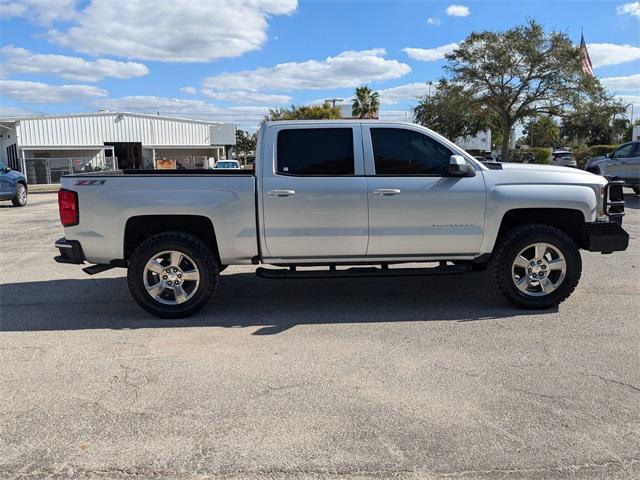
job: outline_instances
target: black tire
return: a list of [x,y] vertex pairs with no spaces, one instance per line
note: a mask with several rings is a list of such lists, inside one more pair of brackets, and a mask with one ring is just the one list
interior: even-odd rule
[[[564,232],[556,228],[540,224],[526,224],[514,228],[503,236],[496,247],[490,263],[490,271],[499,292],[510,302],[518,307],[530,309],[546,309],[556,306],[569,297],[576,287],[580,279],[582,266],[580,253],[578,248],[571,238]],[[538,296],[532,296],[519,290],[514,281],[513,268],[513,263],[522,250],[535,243],[545,243],[549,244],[559,251],[565,258],[566,271],[564,279],[556,289],[549,294]]]
[[[198,237],[187,233],[179,232],[164,232],[151,237],[138,246],[130,257],[129,261],[127,277],[129,289],[134,299],[144,310],[160,318],[182,318],[190,316],[205,306],[209,301],[217,286],[219,278],[219,263],[211,249]],[[154,298],[148,293],[144,283],[145,279],[145,266],[150,259],[164,251],[175,251],[187,255],[194,263],[199,273],[199,281],[192,296],[183,303],[170,305],[162,303]]]
[[18,183],[16,186],[16,193],[15,197],[11,200],[13,205],[17,207],[22,207],[26,205],[28,198],[28,194],[26,186],[22,183]]
[[636,195],[640,195],[640,187],[632,187],[633,191]]

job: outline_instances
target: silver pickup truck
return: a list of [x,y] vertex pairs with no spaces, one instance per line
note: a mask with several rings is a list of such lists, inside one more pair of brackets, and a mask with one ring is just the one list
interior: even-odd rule
[[425,128],[412,124],[375,121],[295,121],[266,123],[259,130],[255,170],[228,170],[122,171],[64,176],[59,194],[59,210],[66,237],[56,242],[58,263],[92,264],[83,270],[91,275],[115,267],[128,268],[128,284],[133,297],[144,310],[163,318],[185,317],[201,309],[213,295],[223,270],[231,264],[257,264],[256,274],[273,279],[288,279],[457,274],[488,267],[498,290],[512,303],[523,308],[547,308],[559,304],[573,292],[581,275],[580,249],[608,253],[627,249],[629,236],[621,227],[624,205],[621,185],[589,172],[557,166],[510,164],[483,164],[446,139]]

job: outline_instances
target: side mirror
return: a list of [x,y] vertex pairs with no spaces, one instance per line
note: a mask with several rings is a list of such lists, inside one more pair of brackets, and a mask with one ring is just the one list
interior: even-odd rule
[[460,155],[452,155],[450,158],[450,162],[448,167],[448,171],[449,175],[459,177],[471,177],[475,176],[475,169]]

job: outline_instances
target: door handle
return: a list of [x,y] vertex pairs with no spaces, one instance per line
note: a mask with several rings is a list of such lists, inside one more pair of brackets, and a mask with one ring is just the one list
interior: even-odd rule
[[266,193],[270,196],[281,197],[286,197],[290,196],[295,195],[295,190],[283,189],[279,190],[272,190]]
[[372,192],[373,194],[377,195],[386,196],[390,196],[397,195],[401,193],[401,189],[385,188],[380,188],[382,189],[377,189]]

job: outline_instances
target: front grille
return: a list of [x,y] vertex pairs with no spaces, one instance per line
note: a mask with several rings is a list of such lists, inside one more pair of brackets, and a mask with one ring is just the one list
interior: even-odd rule
[[604,187],[603,209],[605,214],[613,221],[620,223],[622,222],[622,217],[625,215],[624,210],[625,205],[623,189],[624,181],[611,181]]

